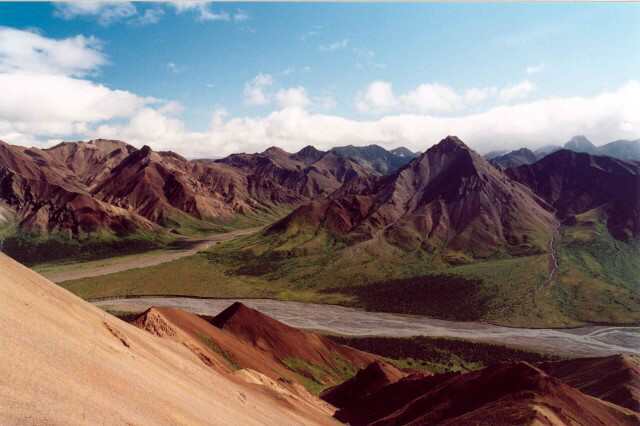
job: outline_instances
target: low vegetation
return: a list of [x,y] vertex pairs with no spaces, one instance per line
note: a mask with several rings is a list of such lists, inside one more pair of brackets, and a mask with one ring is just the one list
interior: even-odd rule
[[392,363],[402,369],[425,371],[433,373],[472,371],[502,362],[524,361],[532,363],[545,361],[560,360],[557,356],[529,351],[503,346],[456,339],[424,337],[401,338],[383,337],[361,337],[327,336],[336,342],[385,357]]
[[[253,235],[226,242],[194,256],[162,265],[93,278],[67,282],[62,285],[79,295],[88,298],[135,295],[176,295],[223,298],[261,297],[310,302],[338,304],[372,310],[426,315],[451,320],[472,320],[519,327],[569,327],[593,323],[633,324],[640,321],[640,301],[637,278],[640,274],[639,243],[617,241],[611,237],[602,220],[585,215],[577,218],[576,225],[563,226],[559,247],[560,269],[550,286],[546,284],[549,273],[549,258],[547,254],[516,257],[500,257],[453,265],[423,251],[406,252],[376,240],[348,247],[326,236],[306,236],[299,234],[289,246],[278,245],[269,234]],[[305,245],[305,237],[313,246]]]

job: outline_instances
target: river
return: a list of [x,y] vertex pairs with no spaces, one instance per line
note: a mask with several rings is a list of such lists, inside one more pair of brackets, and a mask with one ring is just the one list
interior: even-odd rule
[[[541,329],[511,328],[476,322],[462,322],[441,320],[419,316],[372,312],[338,306],[263,299],[242,299],[241,302],[293,327],[352,336],[385,336],[400,337],[423,336],[460,338],[492,343],[503,344],[570,356],[598,356],[619,353],[631,353],[640,354],[640,327],[591,326],[569,329]],[[126,312],[141,312],[152,306],[180,308],[197,314],[216,315],[237,300],[235,299],[206,299],[182,297],[142,297],[125,299],[121,298],[96,301],[92,303],[102,308]]]

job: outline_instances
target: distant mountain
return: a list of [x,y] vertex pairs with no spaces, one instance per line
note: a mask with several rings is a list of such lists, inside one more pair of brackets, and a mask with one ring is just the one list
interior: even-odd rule
[[640,161],[640,139],[636,140],[618,140],[599,147],[598,154],[605,155],[624,160],[635,161]]
[[562,149],[593,155],[607,156],[628,161],[640,161],[640,140],[618,140],[599,147],[595,145],[584,136],[575,136],[562,146],[556,145],[547,145],[537,149],[532,152],[528,149],[524,148],[514,151],[509,152],[503,151],[494,151],[485,155],[485,158],[491,161],[495,165],[502,168],[516,167],[521,165],[530,164],[551,154]]
[[507,171],[508,176],[531,188],[535,193],[555,208],[558,216],[563,220],[599,207],[607,214],[607,223],[610,233],[621,240],[640,236],[640,165],[604,156],[594,156],[584,153],[579,153],[568,150],[560,150],[543,158],[534,164],[512,168]]
[[234,154],[219,160],[215,160],[214,164],[223,164],[233,168],[246,179],[246,190],[252,198],[266,204],[283,204],[294,205],[321,196],[327,195],[339,188],[348,179],[359,176],[366,176],[375,172],[351,158],[338,155],[332,151],[326,152],[319,151],[312,147],[307,147],[294,154],[290,154],[279,148],[273,147],[261,153],[253,154]]
[[410,158],[414,158],[420,155],[411,151],[405,147],[399,147],[394,149],[390,150],[391,153],[397,156],[401,157]]
[[506,150],[494,150],[484,154],[484,158],[488,160],[492,160],[492,159],[503,155],[508,153],[510,151]]
[[561,149],[563,149],[563,147],[558,145],[546,145],[544,146],[539,148],[534,151],[534,153],[539,159],[543,157]]
[[575,136],[571,139],[564,145],[564,149],[570,150],[576,152],[591,154],[598,154],[598,148],[590,141],[584,136],[580,135],[581,136]]
[[526,148],[521,148],[521,149],[497,156],[491,159],[490,158],[490,163],[499,168],[504,169],[520,166],[520,165],[531,164],[537,161],[538,157],[530,150]]
[[543,250],[553,222],[552,214],[543,207],[545,203],[524,186],[511,180],[455,137],[448,137],[390,176],[352,179],[326,199],[320,199],[299,208],[290,215],[272,226],[270,232],[286,232],[303,227],[311,230],[320,228],[334,235],[357,241],[368,240],[378,236],[394,244],[408,249],[421,247],[427,250],[459,250],[481,256],[492,252],[501,247],[507,249],[522,245],[531,245]]
[[337,147],[330,150],[341,157],[354,159],[360,164],[373,170],[382,175],[390,174],[406,164],[417,156],[406,148],[398,148],[393,151],[389,151],[377,145],[371,145],[359,147],[350,145],[343,147]]

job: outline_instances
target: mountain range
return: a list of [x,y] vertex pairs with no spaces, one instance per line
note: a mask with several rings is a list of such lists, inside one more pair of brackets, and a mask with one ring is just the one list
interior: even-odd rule
[[[309,146],[293,154],[275,147],[256,154],[234,154],[218,160],[188,160],[173,152],[155,152],[148,147],[137,149],[121,141],[67,142],[47,149],[26,148],[0,143],[0,216],[5,219],[0,229],[3,250],[20,260],[35,263],[59,258],[96,257],[148,249],[240,227],[264,227],[259,233],[211,249],[208,258],[228,276],[284,283],[296,292],[302,285],[319,301],[327,298],[368,309],[431,315],[454,319],[491,321],[511,325],[576,325],[590,322],[633,323],[640,320],[640,304],[636,278],[640,272],[640,162],[574,151],[589,147],[584,138],[573,138],[564,149],[557,150],[528,165],[513,160],[511,168],[498,167],[451,135],[417,156],[407,150],[387,151],[377,146],[335,148],[325,152]],[[454,294],[465,304],[465,309],[449,309]],[[520,149],[518,158],[530,158],[529,153]],[[617,141],[604,147],[630,145]]]
[[504,169],[533,163],[552,153],[563,149],[586,154],[601,156],[607,156],[626,161],[640,161],[640,139],[636,140],[619,140],[608,143],[599,147],[595,145],[584,136],[575,136],[562,146],[556,145],[547,145],[533,151],[527,148],[523,148],[513,151],[495,151],[484,155],[490,162],[496,166]]

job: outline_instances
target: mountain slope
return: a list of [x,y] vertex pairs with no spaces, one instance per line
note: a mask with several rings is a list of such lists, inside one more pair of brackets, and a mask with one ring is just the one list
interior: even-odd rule
[[603,208],[608,216],[607,224],[611,234],[620,239],[632,238],[640,234],[640,165],[615,159],[610,157],[596,156],[565,150],[561,150],[547,156],[534,164],[521,166],[507,171],[508,176],[526,185],[555,208],[560,218],[564,219],[597,208]]
[[378,362],[377,361],[370,364],[365,368],[358,371],[356,375],[350,379],[338,385],[328,389],[322,392],[321,398],[336,407],[341,408],[354,404],[359,399],[364,398],[378,391],[389,384],[397,382],[408,375],[389,364]]
[[194,424],[274,424],[329,424],[329,420],[313,413],[306,407],[296,407],[283,402],[279,395],[262,386],[248,384],[240,378],[215,371],[182,345],[162,340],[119,320],[74,296],[0,253],[0,325],[4,331],[0,336],[0,417],[0,422],[7,425],[72,424]]
[[523,249],[539,250],[545,245],[553,223],[552,214],[542,207],[545,203],[523,186],[512,181],[455,137],[448,137],[394,174],[384,178],[354,179],[327,198],[300,208],[271,228],[271,232],[293,233],[299,228],[322,229],[338,237],[346,236],[355,241],[369,240],[378,236],[404,249],[453,250],[466,252],[474,256],[488,256],[497,250],[518,251]]
[[526,148],[521,148],[521,149],[497,156],[490,159],[490,163],[497,167],[504,169],[520,166],[520,165],[531,164],[537,161],[538,157],[530,150]]
[[330,340],[316,334],[292,328],[244,305],[236,303],[216,317],[205,320],[195,315],[175,309],[161,308],[152,308],[139,317],[134,323],[140,327],[157,335],[177,341],[188,346],[202,357],[205,352],[211,363],[224,371],[233,371],[241,368],[256,371],[276,381],[284,381],[283,386],[294,389],[287,384],[294,382],[304,384],[310,390],[316,392],[327,386],[337,384],[348,378],[359,369],[376,360],[376,356],[345,346],[336,344]]
[[377,145],[371,145],[359,147],[350,145],[342,147],[336,147],[330,150],[337,155],[344,158],[350,158],[382,175],[386,175],[394,172],[398,169],[405,165],[418,155],[402,147],[389,151]]
[[630,355],[616,355],[602,358],[586,358],[554,362],[550,362],[539,364],[538,368],[587,394],[635,411],[640,413],[640,358]]
[[465,374],[445,374],[422,378],[408,378],[387,386],[369,397],[356,402],[353,406],[344,408],[336,413],[336,418],[353,425],[374,424],[379,425],[422,424],[455,425],[508,425],[517,424],[538,425],[588,425],[595,424],[636,425],[640,420],[640,415],[624,408],[590,397],[552,377],[527,363],[521,362],[513,364],[504,364]]

